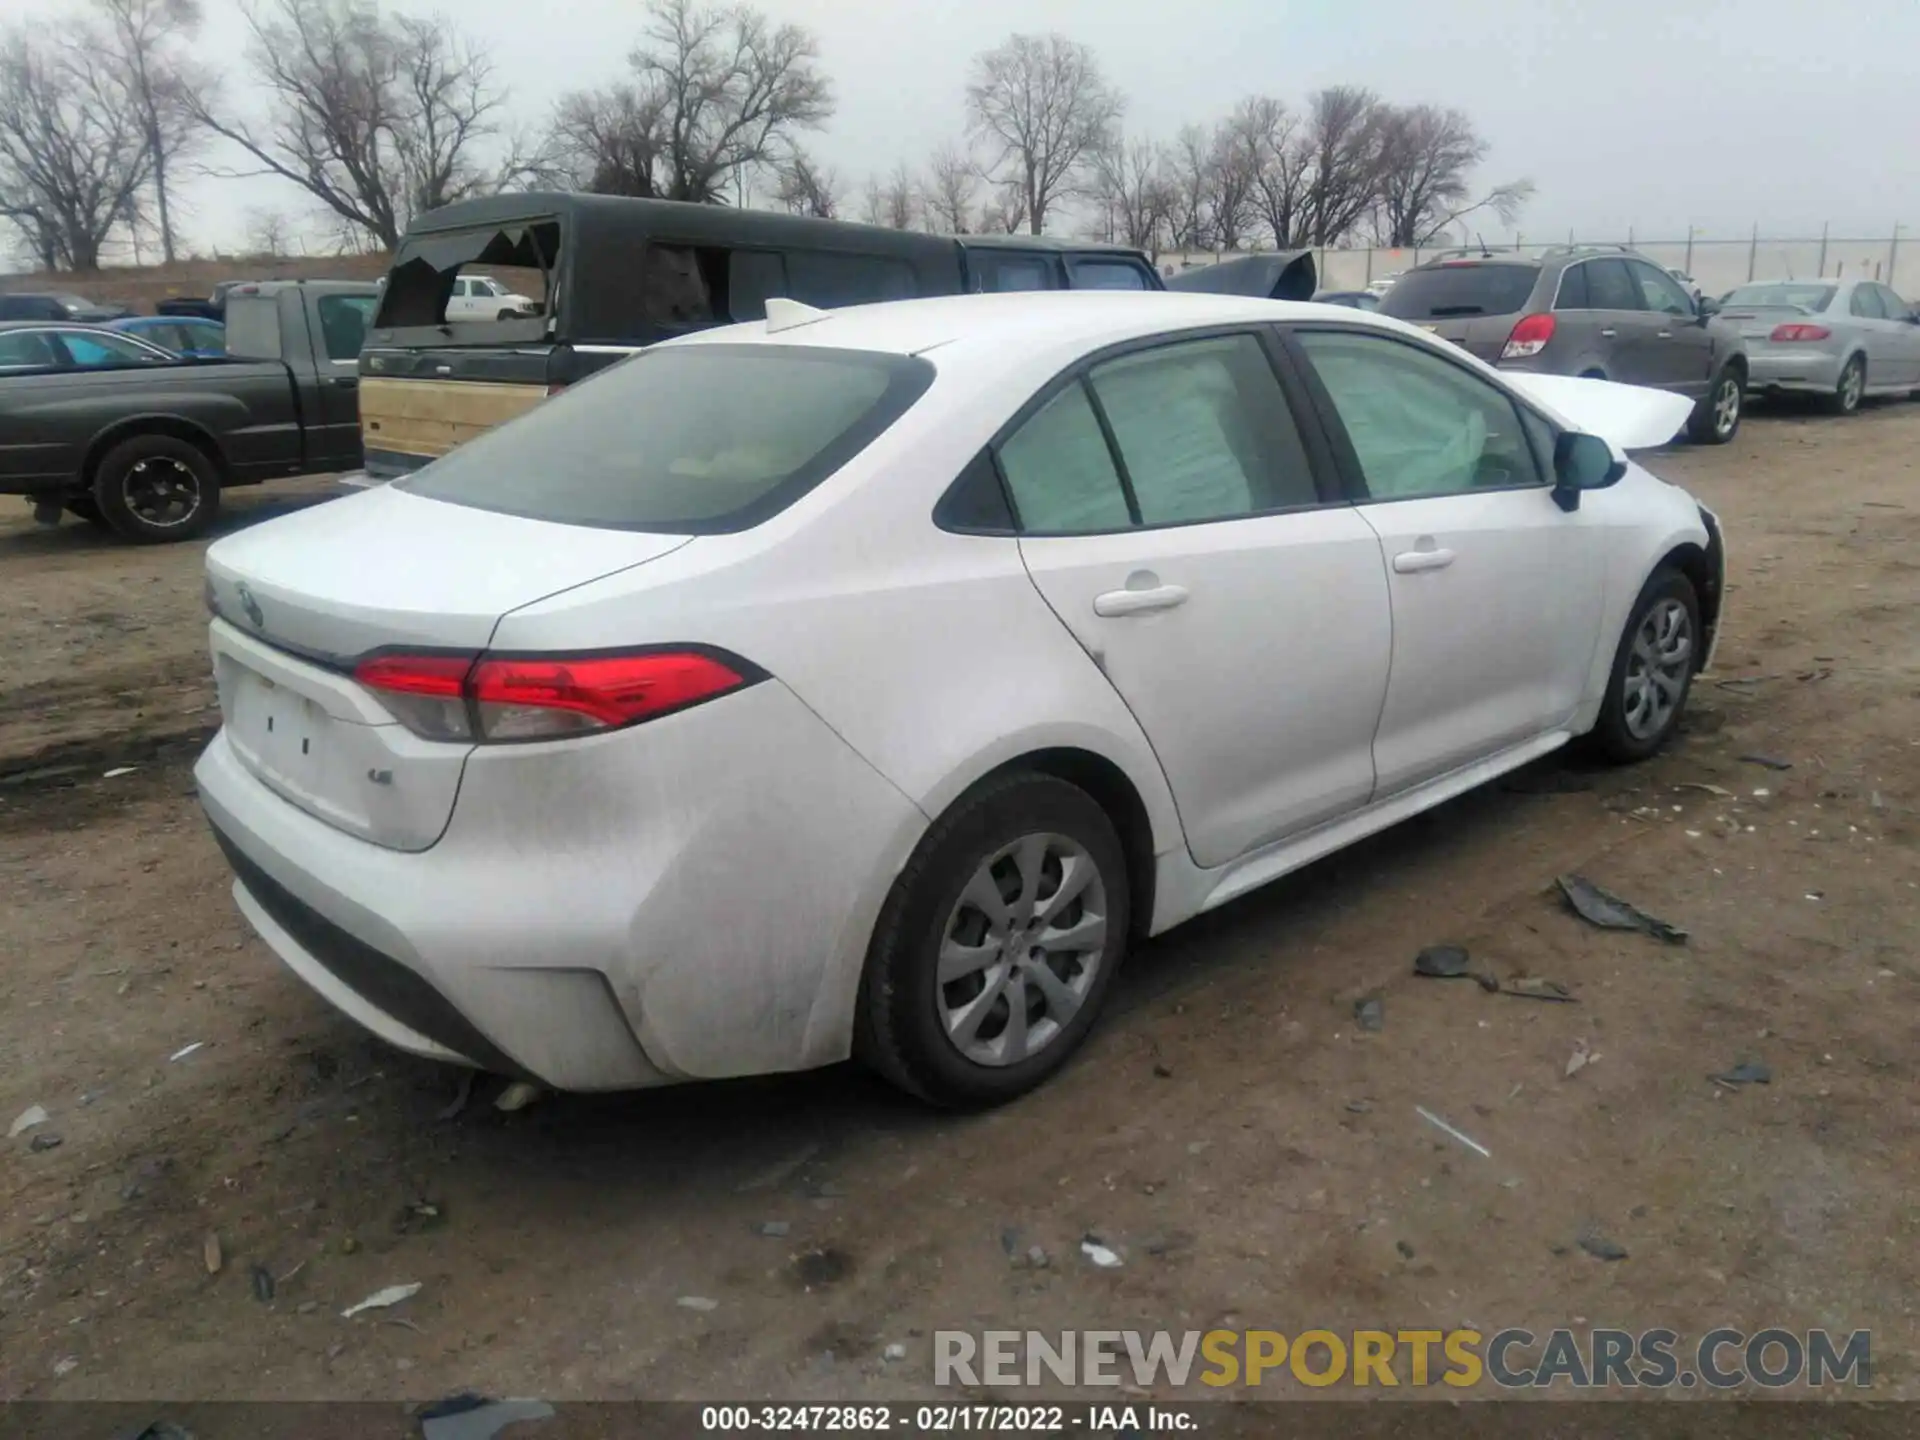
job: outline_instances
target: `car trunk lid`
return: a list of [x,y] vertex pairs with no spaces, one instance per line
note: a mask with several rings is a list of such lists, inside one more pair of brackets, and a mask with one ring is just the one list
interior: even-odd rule
[[212,649],[227,740],[241,764],[271,791],[336,828],[396,850],[422,850],[435,843],[450,817],[469,744],[422,739],[403,725],[351,676],[355,660],[375,650],[401,649],[477,654],[486,647],[501,617],[510,610],[662,556],[687,543],[685,536],[559,525],[434,501],[382,487],[230,536],[208,551],[207,576]]
[[1730,307],[1719,312],[1719,319],[1735,327],[1750,346],[1765,346],[1776,327],[1788,323],[1820,323],[1817,313],[1797,305],[1779,304]]

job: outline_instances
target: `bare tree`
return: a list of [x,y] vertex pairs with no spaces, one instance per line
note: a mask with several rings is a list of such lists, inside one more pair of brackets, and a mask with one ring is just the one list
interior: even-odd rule
[[1251,96],[1239,103],[1230,122],[1246,149],[1252,169],[1251,205],[1278,250],[1297,248],[1305,203],[1308,166],[1297,141],[1298,120],[1282,101],[1271,96]]
[[1158,151],[1151,141],[1117,139],[1100,155],[1096,189],[1107,218],[1108,238],[1158,255],[1173,204],[1172,190],[1163,172]]
[[973,157],[955,146],[947,145],[935,151],[929,163],[927,178],[922,187],[923,215],[927,228],[949,235],[967,234],[973,227],[975,203],[978,186],[978,172]]
[[1307,122],[1296,143],[1307,171],[1303,209],[1304,240],[1313,245],[1333,245],[1346,238],[1373,208],[1379,191],[1380,153],[1384,138],[1383,107],[1374,93],[1361,87],[1333,86],[1309,96]]
[[831,86],[817,65],[818,47],[811,33],[793,25],[774,26],[763,14],[750,8],[702,9],[689,0],[656,0],[643,44],[631,58],[642,92],[660,107],[663,142],[659,193],[669,198],[707,203],[723,202],[728,186],[744,173],[783,161],[797,131],[819,127],[833,113]]
[[36,44],[21,27],[0,38],[0,215],[11,222],[46,268],[98,269],[103,247],[117,227],[131,224],[138,212],[138,197],[151,176],[151,153],[140,121],[105,56],[101,37],[85,28],[70,29],[65,41]]
[[1210,211],[1213,189],[1212,165],[1213,159],[1210,138],[1198,125],[1184,126],[1162,159],[1168,187],[1168,217],[1173,246],[1184,251],[1210,250],[1213,242],[1212,218]]
[[542,155],[532,167],[542,182],[596,193],[646,198],[654,196],[663,136],[659,105],[635,85],[623,82],[601,89],[572,92],[559,100]]
[[994,186],[989,197],[982,205],[976,230],[981,233],[1018,233],[1027,225],[1026,192],[1017,180],[1000,183]]
[[274,208],[256,208],[247,213],[247,231],[249,247],[253,254],[277,259],[287,253],[291,224],[285,211]]
[[117,71],[119,82],[138,119],[148,151],[156,211],[155,217],[164,260],[169,264],[176,259],[176,233],[168,182],[174,161],[183,157],[200,133],[184,101],[194,82],[184,47],[196,37],[202,18],[200,0],[94,0],[106,23],[106,58]]
[[261,168],[247,173],[276,175],[301,187],[331,211],[387,249],[396,245],[412,214],[500,188],[521,173],[518,161],[506,166],[484,164],[482,157],[499,132],[497,117],[506,95],[493,85],[491,61],[439,18],[385,18],[370,0],[274,0],[270,9],[249,11],[251,69],[267,95],[267,117],[257,125],[231,113],[212,85],[189,93],[189,110],[201,123],[243,148]]
[[1381,118],[1378,208],[1375,227],[1378,240],[1388,246],[1407,247],[1425,245],[1454,221],[1488,208],[1505,224],[1511,224],[1534,190],[1525,179],[1495,186],[1474,200],[1469,174],[1484,158],[1489,148],[1463,112],[1426,105],[1384,108]]
[[1207,169],[1210,182],[1210,210],[1214,237],[1220,247],[1231,252],[1240,249],[1250,227],[1256,222],[1257,208],[1255,201],[1258,185],[1258,132],[1247,127],[1239,110],[1218,124],[1212,134]]
[[1058,34],[1040,36],[1015,34],[997,48],[976,57],[966,96],[972,130],[1000,148],[991,166],[992,179],[1020,186],[1026,221],[1032,234],[1041,234],[1049,211],[1085,175],[1109,141],[1125,105],[1122,96],[1106,82],[1092,49]]
[[826,219],[837,218],[839,179],[831,168],[821,167],[797,146],[780,168],[776,197],[781,205],[791,213]]
[[903,162],[898,164],[888,177],[882,189],[882,213],[880,222],[893,229],[904,230],[913,228],[920,208],[916,185],[909,167]]

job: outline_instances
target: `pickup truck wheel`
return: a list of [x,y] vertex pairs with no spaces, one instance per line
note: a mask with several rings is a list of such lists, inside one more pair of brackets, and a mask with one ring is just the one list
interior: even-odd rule
[[169,435],[151,434],[132,437],[107,453],[96,471],[92,495],[105,522],[123,538],[139,543],[164,543],[190,539],[202,533],[217,515],[220,498],[219,476],[211,459],[196,446]]

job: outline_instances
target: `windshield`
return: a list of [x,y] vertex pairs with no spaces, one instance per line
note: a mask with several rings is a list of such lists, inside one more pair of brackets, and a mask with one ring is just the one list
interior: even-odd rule
[[932,364],[910,357],[816,348],[700,345],[645,351],[454,451],[397,485],[428,498],[563,524],[684,534],[721,533],[746,529],[777,513],[850,460],[908,409],[932,382]]
[[1412,271],[1401,277],[1381,300],[1380,311],[1392,317],[1414,320],[1513,314],[1525,308],[1539,276],[1539,267],[1529,264],[1466,262],[1441,264],[1432,268]]
[[1812,313],[1824,310],[1835,294],[1837,287],[1829,285],[1781,283],[1767,283],[1738,287],[1724,299],[1723,308],[1745,307],[1766,308],[1798,308]]

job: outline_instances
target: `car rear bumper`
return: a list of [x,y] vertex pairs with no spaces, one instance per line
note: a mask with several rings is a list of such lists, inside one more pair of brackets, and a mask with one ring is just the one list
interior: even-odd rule
[[1748,350],[1749,389],[1829,392],[1837,388],[1843,357],[1839,354],[1807,347],[1783,346]]
[[865,946],[887,886],[926,822],[920,812],[776,681],[627,731],[556,745],[483,747],[470,758],[447,834],[428,851],[398,852],[336,829],[286,801],[249,773],[222,731],[196,767],[203,807],[236,872],[235,898],[251,924],[284,963],[338,1009],[398,1048],[572,1090],[628,1089],[694,1079],[808,1068],[846,1057]]

